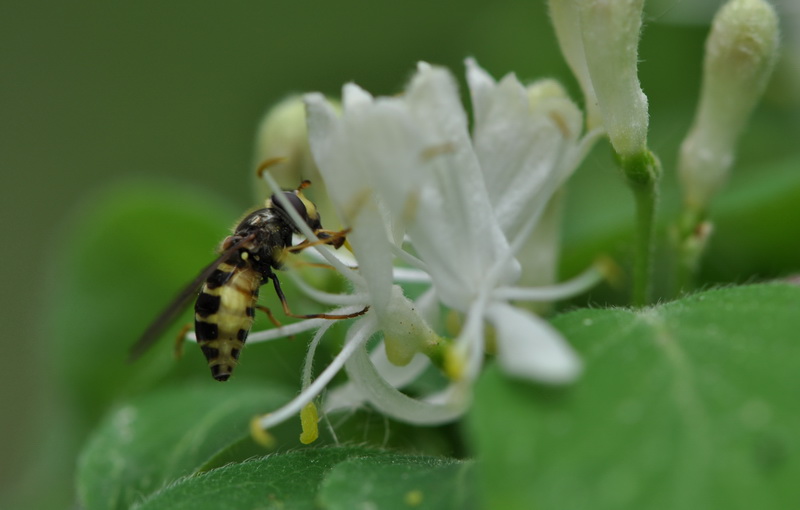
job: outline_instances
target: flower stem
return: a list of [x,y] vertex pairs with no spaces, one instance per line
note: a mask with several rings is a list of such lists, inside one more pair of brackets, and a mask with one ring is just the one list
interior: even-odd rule
[[634,256],[634,274],[632,296],[632,302],[634,306],[644,306],[650,301],[654,234],[654,222],[659,190],[658,185],[661,169],[659,159],[650,151],[646,149],[632,157],[620,157],[620,164],[634,195],[636,210],[636,232]]

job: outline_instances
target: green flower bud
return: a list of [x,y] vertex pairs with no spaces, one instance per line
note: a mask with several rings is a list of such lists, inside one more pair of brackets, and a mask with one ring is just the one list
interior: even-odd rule
[[[310,200],[315,203],[327,227],[333,229],[338,228],[337,217],[328,199],[324,183],[310,150],[307,130],[305,106],[301,96],[290,96],[272,107],[263,117],[257,130],[255,142],[255,155],[254,168],[258,168],[262,163],[273,162],[267,169],[283,189],[295,189],[302,180],[309,180],[313,185],[305,191]],[[257,198],[262,201],[272,193],[263,179],[254,172],[254,184]]]

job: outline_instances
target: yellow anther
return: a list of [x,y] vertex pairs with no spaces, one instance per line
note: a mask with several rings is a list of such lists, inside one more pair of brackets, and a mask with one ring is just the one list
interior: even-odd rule
[[462,316],[456,311],[451,309],[448,312],[445,317],[445,330],[450,337],[453,338],[457,337],[461,331],[463,324]]
[[614,287],[621,287],[624,280],[624,274],[620,266],[610,257],[606,256],[602,256],[594,261],[594,266],[608,283]]
[[317,440],[319,436],[318,423],[319,422],[317,409],[314,403],[310,402],[301,410],[300,415],[302,430],[300,437],[300,442],[304,444],[309,444]]
[[284,157],[275,157],[264,160],[256,169],[256,174],[258,177],[262,177],[263,173],[270,168],[277,165],[287,161],[288,158]]
[[266,448],[273,449],[276,442],[274,437],[261,427],[260,422],[261,416],[254,416],[250,423],[250,434],[254,441]]
[[465,369],[466,361],[461,353],[456,350],[451,344],[444,347],[444,374],[450,379],[454,381],[460,380],[463,376]]

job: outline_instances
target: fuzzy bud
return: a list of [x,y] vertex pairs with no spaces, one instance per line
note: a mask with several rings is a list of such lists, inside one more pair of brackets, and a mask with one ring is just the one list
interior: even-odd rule
[[[308,197],[317,207],[326,228],[333,229],[338,227],[337,216],[330,203],[324,183],[310,150],[307,126],[305,105],[301,96],[290,96],[272,107],[263,117],[256,132],[254,169],[266,162],[280,162],[269,166],[268,170],[282,189],[295,189],[302,180],[309,180],[314,185],[305,192]],[[254,172],[256,198],[263,200],[273,194],[266,182]]]
[[603,124],[598,109],[597,100],[590,76],[583,45],[581,30],[580,14],[575,0],[549,0],[549,7],[551,19],[554,26],[556,35],[562,54],[580,86],[585,99],[585,107],[587,112],[586,125],[588,131]]
[[735,155],[735,145],[766,86],[775,62],[778,46],[778,30],[777,17],[772,7],[765,0],[731,0],[719,10],[714,19],[710,35],[707,40],[700,99],[694,122],[680,149],[679,172],[687,208],[695,213],[704,213],[715,192],[724,184]]
[[637,70],[638,46],[642,21],[643,0],[577,0],[583,45],[588,70],[602,121],[615,152],[624,159],[638,156],[646,151],[648,123],[648,101],[640,86]]

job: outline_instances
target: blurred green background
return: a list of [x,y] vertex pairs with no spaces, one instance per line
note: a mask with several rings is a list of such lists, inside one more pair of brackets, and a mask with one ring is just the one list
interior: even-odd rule
[[[0,6],[0,102],[0,167],[3,173],[1,213],[5,249],[0,300],[4,327],[0,340],[5,358],[2,387],[0,493],[4,495],[33,475],[35,447],[46,434],[57,433],[59,424],[47,421],[59,404],[48,360],[55,338],[44,333],[45,308],[57,275],[51,270],[68,238],[68,224],[86,202],[113,186],[143,178],[163,179],[191,189],[210,190],[244,209],[255,204],[250,178],[254,130],[262,114],[272,104],[291,93],[318,90],[335,96],[343,82],[354,81],[377,95],[398,92],[419,59],[451,67],[462,82],[463,58],[472,55],[497,78],[512,70],[525,81],[548,75],[561,79],[578,99],[577,88],[559,54],[543,2],[487,1],[377,3],[312,1],[300,2],[151,2],[3,2]],[[666,210],[675,202],[673,166],[675,152],[691,121],[697,90],[707,17],[720,2],[651,2],[640,53],[642,85],[651,102],[651,146],[665,162]],[[800,25],[800,6],[783,1],[784,58],[765,101],[755,116],[753,129],[743,141],[738,166],[744,174],[749,166],[786,160],[800,153],[798,41],[793,27]],[[596,203],[590,223],[631,213],[627,193],[617,177],[607,151],[601,144],[578,175],[567,207]],[[567,216],[580,229],[580,213]],[[93,310],[85,310],[85,320],[92,321]]]

